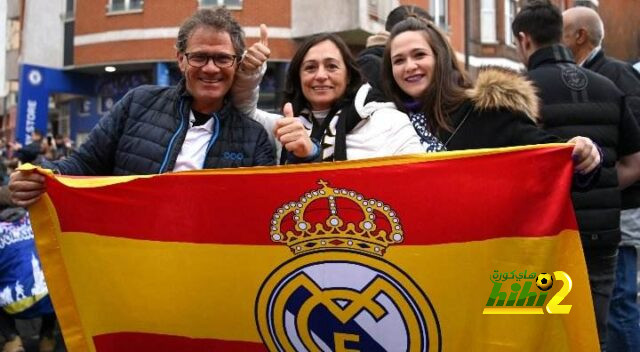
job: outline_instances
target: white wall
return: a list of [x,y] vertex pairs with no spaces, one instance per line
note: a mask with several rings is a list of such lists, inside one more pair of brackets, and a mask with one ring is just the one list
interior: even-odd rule
[[[369,17],[369,0],[292,0],[292,29],[291,33],[294,38],[302,37],[321,32],[343,32],[356,30],[360,30],[372,33],[376,33],[384,29],[384,23],[373,20]],[[378,8],[381,17],[386,18],[386,14],[391,10],[399,5],[399,0],[378,0]]]
[[399,0],[378,0],[378,15],[382,21],[376,21],[372,20],[369,16],[368,9],[368,0],[359,0],[361,10],[359,11],[360,17],[359,19],[360,23],[360,28],[370,33],[376,33],[381,31],[385,29],[384,22],[389,12],[395,8],[400,5]]
[[64,24],[60,16],[65,12],[64,0],[26,0],[25,4],[24,13],[21,54],[21,63],[37,65],[53,68],[62,68],[63,64]]
[[292,0],[292,37],[300,37],[322,32],[337,32],[351,30],[359,28],[359,4],[360,0],[325,0],[321,1],[313,0]]

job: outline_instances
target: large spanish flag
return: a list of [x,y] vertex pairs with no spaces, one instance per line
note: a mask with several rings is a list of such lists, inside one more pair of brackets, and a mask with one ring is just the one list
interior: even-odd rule
[[298,166],[202,171],[148,176],[84,178],[48,175],[45,196],[30,209],[37,243],[52,298],[69,351],[521,351],[597,351],[597,335],[584,259],[570,198],[572,174],[571,146],[555,145],[457,152]]

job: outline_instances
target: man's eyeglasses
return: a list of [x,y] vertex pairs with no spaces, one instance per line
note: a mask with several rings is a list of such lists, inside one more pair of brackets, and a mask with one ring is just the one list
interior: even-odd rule
[[210,58],[216,66],[220,68],[227,68],[232,66],[235,62],[237,56],[228,54],[220,53],[212,55],[201,53],[185,53],[188,63],[191,67],[199,68],[203,67],[208,64]]

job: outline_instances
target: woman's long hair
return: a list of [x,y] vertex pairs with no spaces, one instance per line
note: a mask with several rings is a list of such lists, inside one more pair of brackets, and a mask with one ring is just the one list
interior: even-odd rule
[[421,110],[427,119],[427,127],[433,134],[443,130],[452,131],[450,116],[466,99],[465,90],[472,87],[472,83],[458,62],[454,51],[445,35],[430,21],[417,17],[410,17],[394,25],[383,58],[383,88],[387,96],[391,98],[400,110],[406,111],[405,104],[414,100],[399,87],[393,76],[393,69],[391,59],[391,44],[395,37],[402,33],[409,31],[421,32],[431,47],[435,57],[435,65],[432,80],[422,96],[417,99],[421,106]]
[[310,37],[303,42],[294,55],[290,63],[285,84],[284,100],[283,104],[291,101],[295,115],[297,115],[306,108],[311,109],[310,104],[304,96],[302,91],[300,75],[300,70],[304,57],[311,48],[320,43],[328,40],[335,44],[339,50],[341,54],[347,70],[347,83],[345,92],[338,102],[353,99],[357,91],[362,84],[362,77],[358,69],[357,64],[347,45],[341,38],[334,34],[330,33],[320,33]]

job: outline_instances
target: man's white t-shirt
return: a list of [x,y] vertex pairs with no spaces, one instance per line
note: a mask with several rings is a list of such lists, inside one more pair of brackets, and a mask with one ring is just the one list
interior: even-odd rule
[[173,171],[197,170],[203,168],[204,163],[208,146],[211,139],[214,127],[215,117],[210,118],[203,125],[197,126],[193,126],[195,121],[195,117],[192,111],[190,111],[189,122],[189,127],[183,144],[174,166]]

